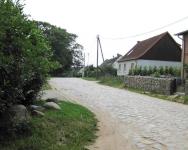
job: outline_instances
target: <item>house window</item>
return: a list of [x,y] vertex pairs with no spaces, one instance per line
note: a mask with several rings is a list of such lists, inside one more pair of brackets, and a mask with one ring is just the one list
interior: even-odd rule
[[126,70],[126,64],[124,64],[124,73]]
[[119,64],[119,70],[121,70],[121,64]]
[[134,63],[131,63],[131,69],[135,68],[134,67]]

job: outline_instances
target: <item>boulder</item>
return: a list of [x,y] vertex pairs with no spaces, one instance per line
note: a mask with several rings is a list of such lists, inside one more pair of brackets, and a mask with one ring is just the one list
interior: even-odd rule
[[16,126],[20,124],[27,123],[29,122],[30,117],[26,107],[23,105],[14,105],[8,109],[2,116],[4,116],[1,119],[0,126],[7,126],[14,125]]
[[59,110],[61,109],[59,105],[53,102],[48,102],[44,104],[44,107],[48,109],[52,109]]
[[32,113],[33,116],[44,117],[45,115],[43,112],[35,110],[33,110]]
[[46,102],[53,102],[57,104],[61,101],[60,100],[56,98],[50,98],[46,99]]
[[180,97],[178,94],[173,95],[169,96],[170,100],[174,100]]
[[30,107],[29,107],[31,111],[37,110],[38,111],[44,112],[45,108],[41,106],[34,105],[30,105]]

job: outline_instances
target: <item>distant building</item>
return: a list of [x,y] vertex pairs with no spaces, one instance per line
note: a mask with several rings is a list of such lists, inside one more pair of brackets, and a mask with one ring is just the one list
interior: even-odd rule
[[106,67],[113,67],[114,69],[118,69],[118,60],[122,58],[122,55],[118,54],[117,55],[117,56],[110,59],[106,59],[100,66],[101,68]]
[[118,64],[119,64],[117,73],[119,76],[126,75],[128,74],[130,69],[134,68],[135,66],[146,67],[144,66],[150,67],[148,66],[154,67],[154,66],[158,67],[162,66],[164,67],[166,66],[171,67],[169,66],[176,67],[181,67],[181,50],[180,46],[179,46],[168,32],[166,32],[161,34],[142,41],[138,41],[136,45],[121,58],[118,62]]

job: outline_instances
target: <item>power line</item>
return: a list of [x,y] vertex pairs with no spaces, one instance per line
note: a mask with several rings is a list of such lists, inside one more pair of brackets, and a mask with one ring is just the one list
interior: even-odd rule
[[111,40],[120,40],[132,38],[144,35],[157,31],[162,29],[173,25],[183,21],[187,19],[188,19],[188,16],[185,17],[180,19],[168,24],[158,28],[156,28],[152,30],[146,32],[133,35],[122,37],[112,38],[104,37],[100,36],[104,39]]

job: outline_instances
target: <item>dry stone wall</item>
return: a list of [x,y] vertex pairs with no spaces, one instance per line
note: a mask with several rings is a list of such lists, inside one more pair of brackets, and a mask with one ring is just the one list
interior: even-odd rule
[[139,76],[125,76],[124,79],[125,85],[128,87],[139,89],[146,91],[154,92],[167,95],[173,94],[176,88],[176,83],[174,78],[157,78],[153,77]]

